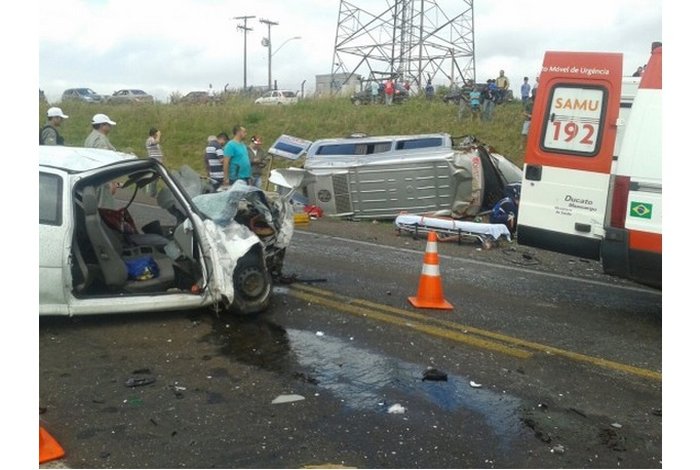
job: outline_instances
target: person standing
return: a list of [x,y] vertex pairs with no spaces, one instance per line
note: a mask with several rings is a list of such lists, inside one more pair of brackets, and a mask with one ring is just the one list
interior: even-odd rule
[[427,82],[425,89],[425,93],[427,100],[431,101],[433,100],[435,91],[430,79],[428,79]]
[[252,185],[262,189],[262,174],[266,166],[267,160],[261,147],[262,143],[262,139],[255,135],[251,138],[251,143],[247,146],[248,154],[251,166],[252,176]]
[[471,88],[467,82],[465,81],[463,85],[460,90],[459,101],[458,119],[461,120],[463,119],[465,111],[469,103],[470,98]]
[[529,99],[530,95],[531,87],[528,81],[528,77],[524,77],[524,80],[522,85],[521,86],[521,99],[524,105]]
[[375,81],[373,80],[370,84],[370,88],[372,104],[376,104],[378,100],[379,90],[379,84]]
[[385,97],[385,102],[387,106],[392,105],[394,92],[395,92],[395,86],[393,82],[393,79],[389,78],[386,82],[384,89]]
[[498,90],[497,103],[503,103],[506,99],[507,93],[510,85],[509,80],[505,75],[504,70],[500,70],[499,76],[496,80],[496,86]]
[[494,81],[493,79],[488,79],[487,84],[482,91],[483,112],[481,116],[483,121],[487,122],[492,120],[493,112],[495,105],[494,87],[492,86]]
[[[93,116],[92,121],[92,130],[85,140],[84,147],[111,150],[116,151],[116,149],[109,140],[108,135],[111,131],[112,127],[116,126],[116,122],[112,121],[107,115],[99,113]],[[103,185],[96,188],[98,203],[98,207],[113,209],[116,207],[116,203],[112,197],[120,186],[115,180],[107,184]]]
[[247,130],[242,125],[235,125],[232,130],[233,136],[231,140],[226,144],[223,150],[223,170],[224,176],[223,185],[228,186],[240,180],[249,185],[249,180],[251,176],[251,167],[246,146],[243,142],[247,134]]
[[[149,136],[146,141],[145,145],[147,152],[147,157],[156,160],[161,163],[163,163],[163,156],[160,144],[161,132],[157,128],[153,127],[149,131]],[[146,188],[146,192],[150,197],[155,197],[157,193],[157,185],[155,181],[148,184]]]
[[112,150],[117,150],[110,142],[108,136],[113,126],[116,126],[116,122],[112,121],[106,114],[95,114],[92,119],[92,130],[85,140],[84,147],[105,149]]
[[536,88],[532,92],[532,98],[527,100],[524,111],[525,121],[524,121],[521,133],[523,138],[522,147],[526,148],[532,112],[534,101],[536,94]]
[[213,105],[214,103],[214,92],[212,84],[210,82],[208,92],[208,103],[209,105]]
[[477,86],[475,84],[469,94],[470,106],[472,117],[472,121],[478,118],[480,114],[481,110],[481,94],[478,90]]
[[223,182],[224,178],[223,159],[223,147],[228,141],[228,136],[224,133],[220,133],[218,137],[212,135],[208,137],[204,155],[205,164],[209,180],[212,184],[215,190],[219,188]]
[[58,129],[61,125],[64,119],[66,119],[70,116],[64,114],[60,108],[56,107],[50,107],[47,112],[47,124],[41,128],[39,141],[40,145],[64,145],[64,138],[59,134]]

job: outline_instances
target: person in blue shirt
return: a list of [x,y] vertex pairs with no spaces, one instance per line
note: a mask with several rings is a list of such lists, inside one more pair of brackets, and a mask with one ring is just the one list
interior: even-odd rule
[[240,125],[235,125],[232,130],[233,136],[231,140],[226,144],[223,150],[223,160],[224,172],[223,186],[228,186],[234,183],[238,180],[241,180],[247,184],[250,184],[250,179],[252,175],[252,170],[246,145],[244,143],[247,133],[246,129]]
[[526,104],[530,97],[531,85],[530,86],[528,77],[524,77],[524,80],[522,85],[521,86],[521,98],[524,105]]
[[476,85],[474,85],[470,93],[469,92],[470,107],[472,115],[472,119],[476,119],[479,117],[481,110],[481,93],[478,89]]

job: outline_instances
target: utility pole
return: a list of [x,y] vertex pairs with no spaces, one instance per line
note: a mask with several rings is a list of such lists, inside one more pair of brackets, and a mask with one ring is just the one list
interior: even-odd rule
[[268,50],[268,91],[272,89],[271,68],[272,51],[271,32],[271,26],[275,26],[280,23],[264,19],[259,19],[260,23],[267,24],[268,29],[268,33],[267,40],[262,42],[267,44]]
[[240,16],[238,17],[234,17],[234,19],[243,20],[243,25],[237,25],[237,30],[242,30],[244,35],[244,58],[243,81],[243,88],[245,94],[247,91],[247,36],[248,32],[254,29],[247,27],[247,23],[248,19],[256,18],[253,16]]

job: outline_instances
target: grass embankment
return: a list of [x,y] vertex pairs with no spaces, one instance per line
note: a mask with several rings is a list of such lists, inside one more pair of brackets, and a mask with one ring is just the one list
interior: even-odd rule
[[[437,101],[429,102],[421,98],[415,98],[401,105],[390,106],[374,105],[353,106],[347,98],[306,100],[291,106],[259,106],[250,101],[233,99],[217,106],[156,104],[152,105],[101,105],[67,102],[58,105],[70,116],[62,125],[61,132],[69,146],[81,146],[91,129],[90,122],[94,113],[104,113],[118,123],[109,136],[111,142],[119,150],[133,153],[141,157],[146,155],[144,144],[150,127],[157,127],[162,133],[161,144],[168,168],[175,169],[186,163],[199,172],[204,171],[202,158],[207,136],[224,131],[230,134],[233,125],[240,123],[248,129],[248,136],[255,134],[262,136],[265,145],[269,145],[282,133],[310,140],[345,136],[354,132],[362,132],[373,135],[445,132],[454,136],[473,135],[516,163],[522,164],[522,155],[520,131],[523,119],[522,105],[518,102],[497,106],[492,121],[488,123],[472,120],[469,115],[461,121],[457,120],[458,107]],[[48,105],[41,104],[39,117],[41,126],[44,122]],[[276,166],[286,165],[281,159],[276,159]]]

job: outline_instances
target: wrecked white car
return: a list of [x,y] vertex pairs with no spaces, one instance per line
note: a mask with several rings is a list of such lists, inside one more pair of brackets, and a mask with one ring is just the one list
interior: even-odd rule
[[[272,276],[281,272],[285,251],[293,233],[293,215],[289,201],[253,188],[234,186],[227,192],[201,195],[204,188],[198,175],[187,168],[172,174],[158,162],[108,150],[42,146],[39,150],[40,217],[39,276],[39,315],[71,315],[176,310],[210,307],[246,314],[260,312],[268,306],[272,292]],[[157,205],[144,198],[145,188],[157,187]]]

